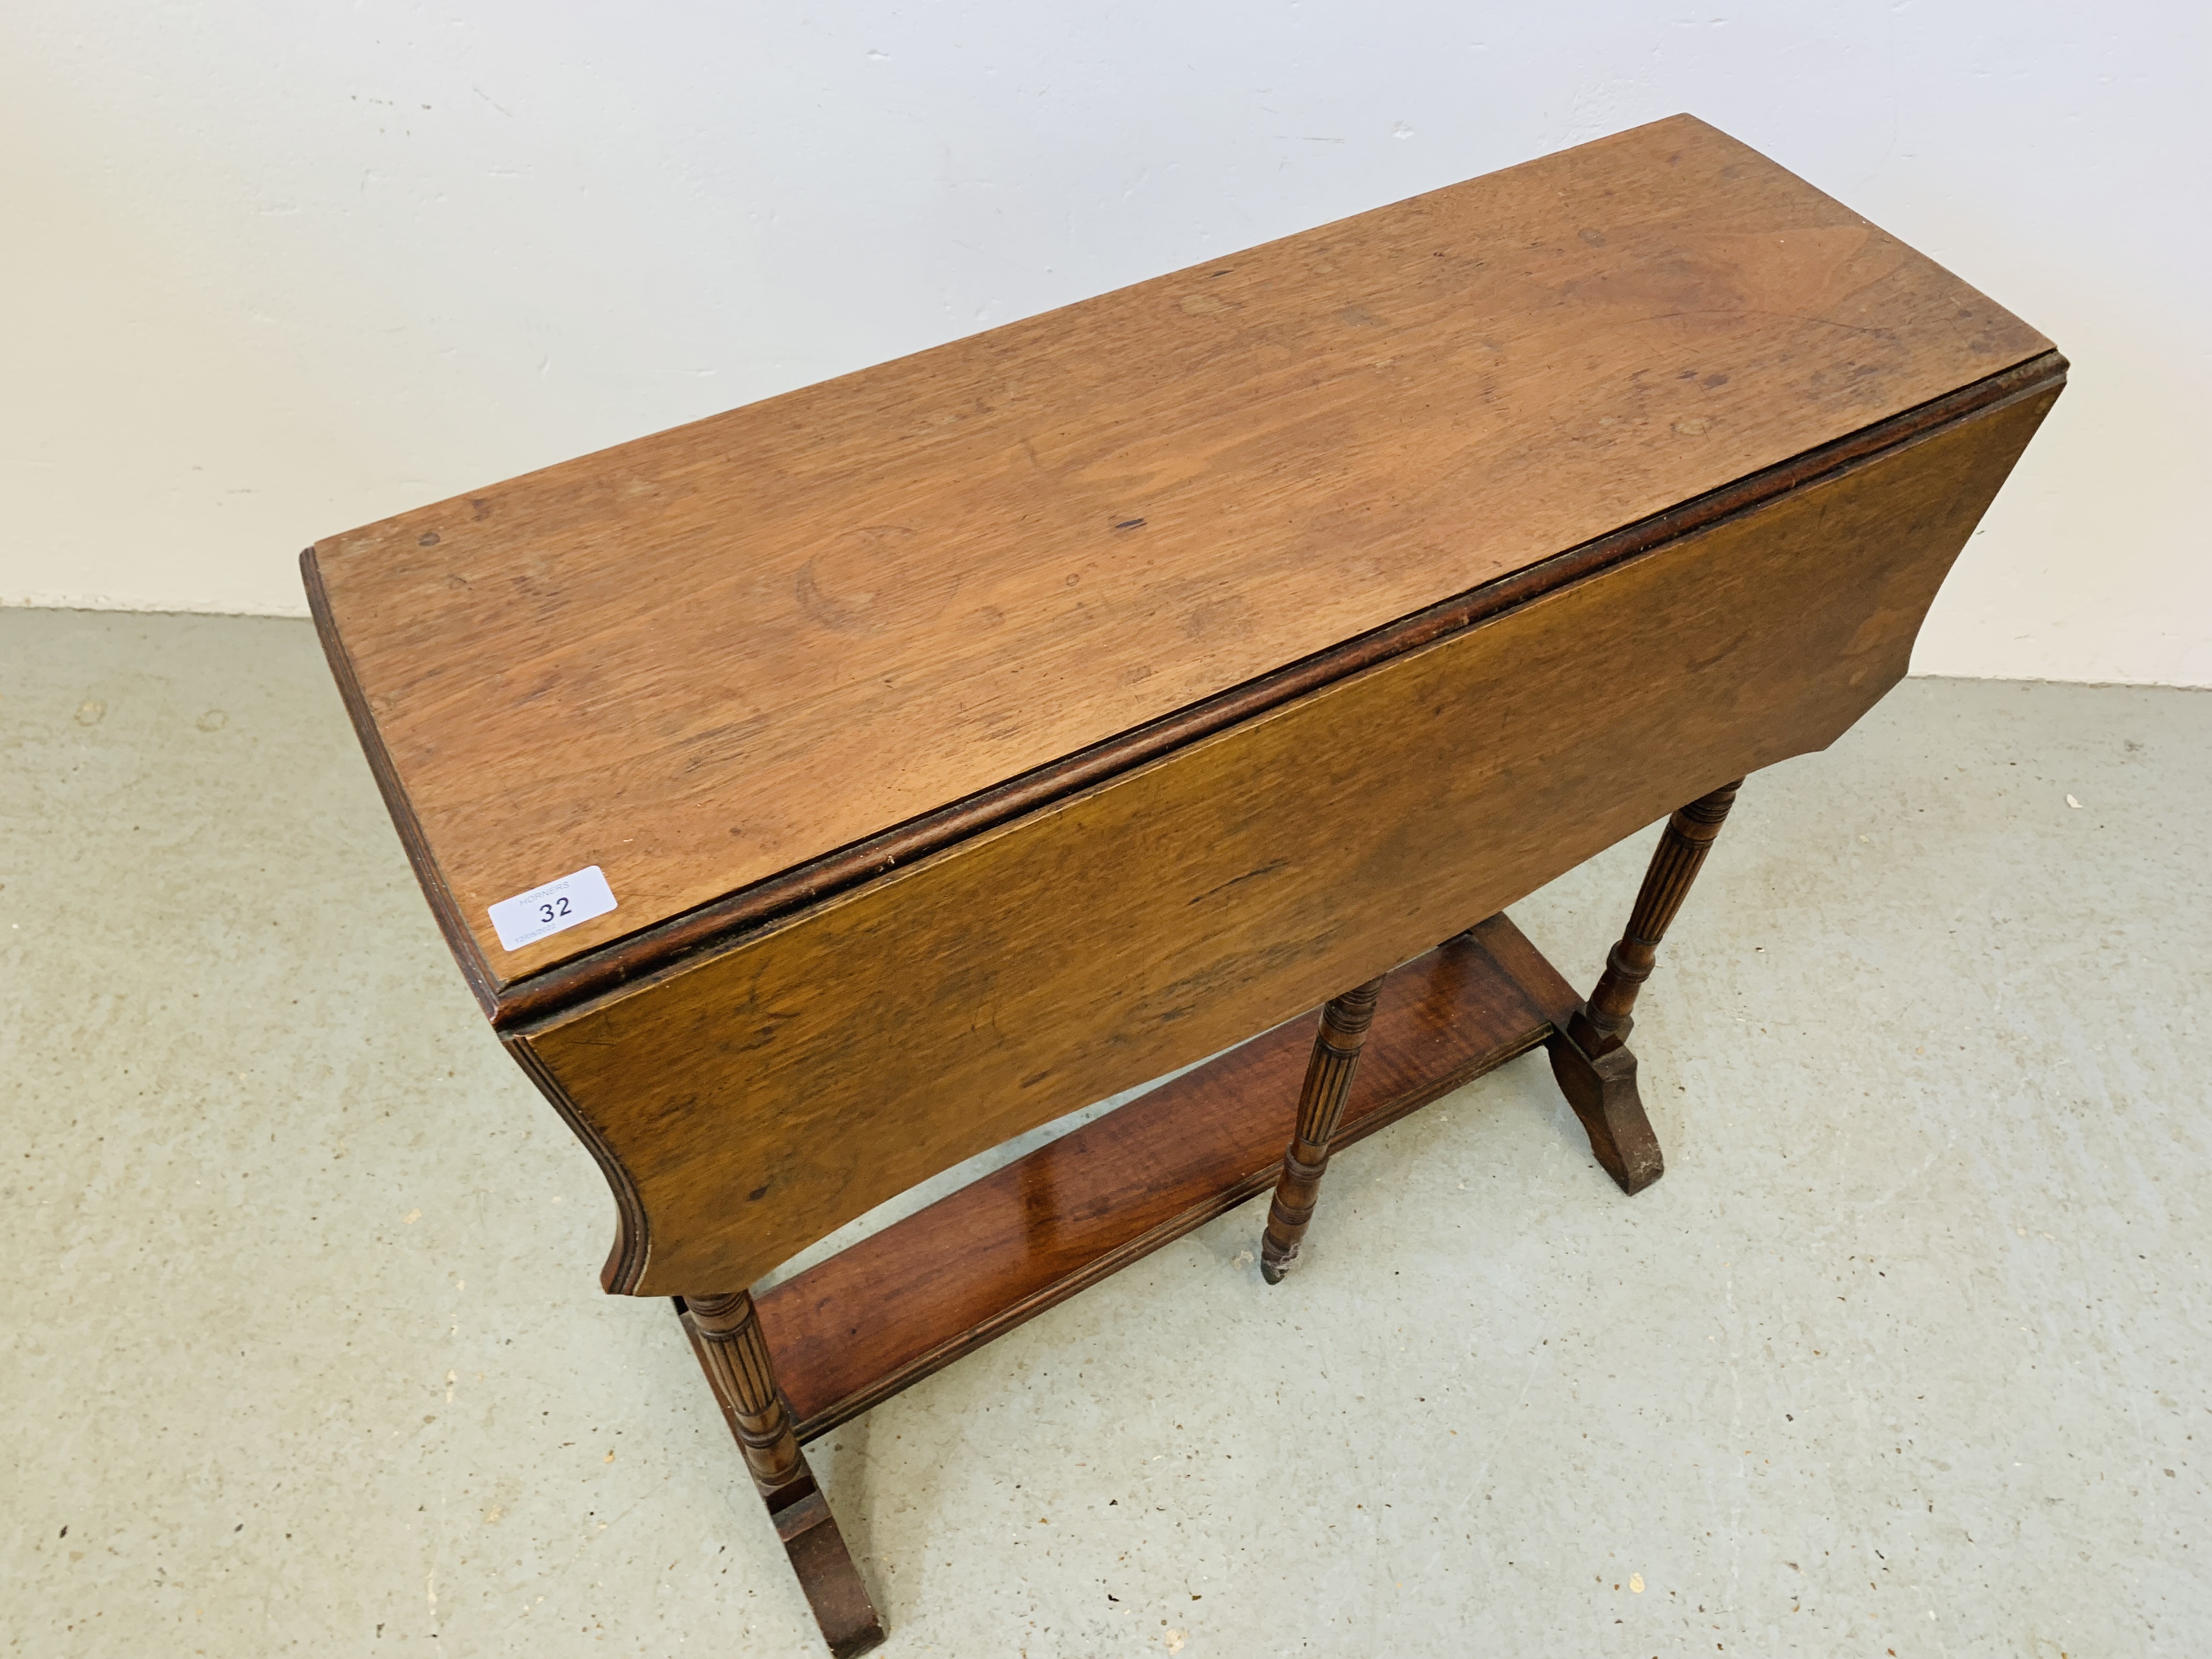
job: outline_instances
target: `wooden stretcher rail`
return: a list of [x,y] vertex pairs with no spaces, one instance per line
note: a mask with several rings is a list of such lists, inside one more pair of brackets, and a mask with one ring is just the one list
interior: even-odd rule
[[[1311,1016],[1288,1022],[970,1184],[757,1297],[758,1315],[802,1441],[813,1439],[1097,1282],[1273,1186],[1285,1146],[1286,1101],[1295,1100],[1314,1033]],[[1334,1146],[1359,1139],[1540,1044],[1571,1017],[1577,995],[1502,914],[1391,973]]]

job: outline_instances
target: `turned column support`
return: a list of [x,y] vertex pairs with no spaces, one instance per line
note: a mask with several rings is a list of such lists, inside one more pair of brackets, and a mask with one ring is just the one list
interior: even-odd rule
[[834,1658],[852,1659],[873,1649],[884,1638],[880,1620],[796,1437],[792,1414],[776,1384],[771,1357],[749,1292],[680,1298],[678,1310]]
[[812,1478],[795,1437],[792,1417],[775,1384],[771,1360],[750,1293],[742,1291],[732,1295],[689,1297],[686,1308],[702,1363],[729,1419],[757,1488],[772,1504],[777,1494]]
[[1609,952],[1606,969],[1592,995],[1570,1022],[1570,1035],[1586,1054],[1593,1058],[1624,1044],[1633,1025],[1632,1011],[1638,992],[1654,967],[1656,954],[1734,804],[1743,781],[1739,778],[1672,813],[1650,861],[1626,931]]
[[1267,1283],[1278,1283],[1294,1263],[1317,1202],[1318,1189],[1386,975],[1379,976],[1330,1000],[1324,1007],[1302,1088],[1294,1135],[1285,1158],[1263,1236],[1261,1265]]
[[1626,930],[1611,951],[1597,988],[1547,1043],[1556,1079],[1590,1136],[1594,1155],[1626,1192],[1634,1194],[1663,1173],[1663,1157],[1637,1091],[1635,1058],[1626,1046],[1638,992],[1652,970],[1656,952],[1733,805],[1742,779],[1726,784],[1674,812],[1652,856]]

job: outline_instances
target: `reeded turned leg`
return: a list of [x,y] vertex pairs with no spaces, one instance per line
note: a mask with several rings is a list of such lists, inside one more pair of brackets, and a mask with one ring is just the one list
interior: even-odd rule
[[1635,1058],[1625,1045],[1633,1025],[1632,1012],[1638,991],[1653,968],[1656,951],[1731,808],[1742,781],[1739,778],[1674,812],[1650,863],[1626,933],[1610,952],[1597,988],[1547,1044],[1556,1079],[1589,1135],[1595,1157],[1626,1193],[1633,1194],[1656,1180],[1663,1171],[1663,1158],[1637,1091]]
[[1294,1262],[1314,1211],[1332,1139],[1339,1126],[1385,975],[1379,976],[1329,1001],[1323,1009],[1302,1089],[1294,1137],[1287,1151],[1270,1209],[1262,1243],[1261,1269],[1267,1283],[1278,1284]]
[[833,1656],[844,1659],[868,1652],[884,1639],[880,1620],[795,1437],[791,1414],[776,1386],[770,1357],[749,1292],[684,1298],[678,1303],[679,1313]]

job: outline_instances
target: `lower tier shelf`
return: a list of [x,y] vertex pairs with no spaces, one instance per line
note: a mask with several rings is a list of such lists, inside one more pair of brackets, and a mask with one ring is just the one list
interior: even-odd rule
[[[1290,1137],[1316,1021],[1310,1012],[1261,1035],[922,1209],[757,1297],[758,1317],[802,1441],[817,1437],[1083,1289],[1272,1187]],[[1394,971],[1386,982],[1334,1147],[1353,1142],[1543,1042],[1577,1006],[1577,995],[1503,913]]]

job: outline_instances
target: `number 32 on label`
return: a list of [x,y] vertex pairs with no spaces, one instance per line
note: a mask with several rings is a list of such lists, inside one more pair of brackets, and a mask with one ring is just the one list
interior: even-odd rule
[[513,951],[616,909],[618,905],[599,866],[590,866],[489,906],[488,911],[503,949]]

